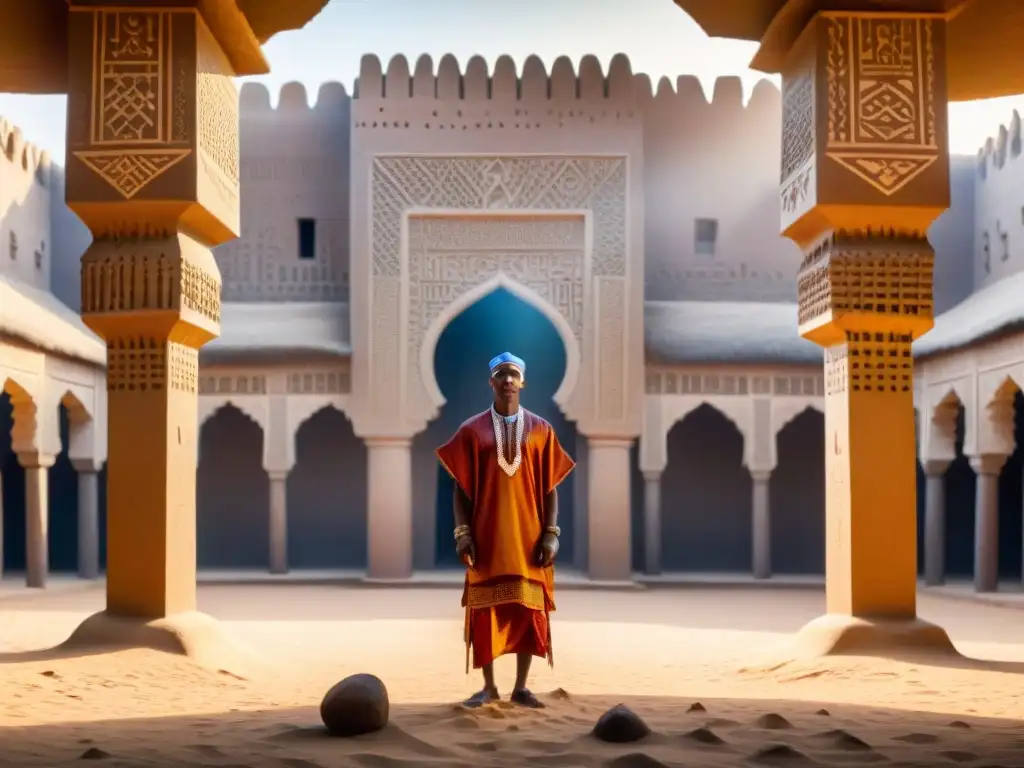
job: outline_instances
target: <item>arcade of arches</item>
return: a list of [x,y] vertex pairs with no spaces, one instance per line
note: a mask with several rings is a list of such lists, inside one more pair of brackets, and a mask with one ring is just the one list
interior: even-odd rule
[[[658,463],[647,437],[634,452],[633,497],[634,568],[648,573],[717,572],[771,574],[821,574],[824,566],[824,513],[823,423],[817,394],[772,395],[768,423],[778,425],[773,445],[760,452],[756,397],[649,393],[649,408],[659,412],[666,427],[662,470],[642,467]],[[287,389],[283,439],[275,431],[281,424],[267,394],[224,394],[243,374],[210,376],[204,398],[197,479],[198,561],[200,569],[362,571],[368,567],[367,452],[345,415],[344,376],[338,376],[338,393],[300,394],[304,376],[314,392],[332,378],[312,370],[300,376],[270,372]],[[564,564],[586,568],[585,442],[551,401],[565,371],[565,347],[544,315],[500,289],[463,311],[443,332],[435,353],[436,374],[448,403],[413,443],[414,567],[418,570],[450,567],[451,488],[433,458],[433,448],[488,402],[485,361],[497,351],[512,350],[527,358],[530,375],[523,403],[550,421],[582,469],[562,490]],[[1006,436],[1007,453],[965,451],[965,406],[953,389],[937,402],[929,429],[950,429],[952,453],[948,460],[925,457],[918,465],[919,566],[930,584],[973,576],[978,590],[993,590],[995,581],[1022,578],[1024,396],[1015,386],[998,393],[1013,434]],[[75,436],[92,418],[74,396],[66,394],[54,404],[60,449],[49,459],[33,450],[39,441],[24,426],[44,423],[37,412],[19,422],[16,414],[32,397],[11,381],[0,397],[0,476],[2,484],[3,568],[8,574],[26,571],[41,530],[47,532],[43,569],[94,578],[105,564],[105,463],[75,454]],[[679,369],[675,375],[690,378],[690,391],[723,386],[724,376]],[[46,524],[30,525],[32,503],[47,504]],[[34,573],[29,582],[42,586],[46,576]],[[292,450],[272,450],[290,441]],[[659,372],[666,384],[673,372]]]

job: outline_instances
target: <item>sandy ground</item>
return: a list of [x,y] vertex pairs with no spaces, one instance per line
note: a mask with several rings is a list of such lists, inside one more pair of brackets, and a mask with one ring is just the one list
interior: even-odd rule
[[[281,586],[202,586],[200,608],[224,621],[231,632],[261,659],[262,666],[247,679],[198,668],[185,659],[144,651],[31,661],[19,660],[17,652],[55,645],[104,600],[99,589],[0,600],[0,766],[79,766],[81,759],[99,759],[104,766],[207,766],[263,768],[538,766],[558,768],[767,765],[798,766],[1024,766],[1024,611],[923,596],[921,616],[946,627],[962,652],[1000,664],[952,664],[849,658],[775,665],[766,662],[789,634],[823,610],[823,595],[811,590],[670,588],[633,592],[561,591],[554,620],[555,670],[538,662],[531,687],[550,704],[544,711],[525,711],[502,705],[471,712],[452,705],[479,685],[464,674],[458,590]],[[392,699],[392,726],[371,738],[331,740],[319,730],[318,703],[329,685],[354,672],[372,672],[385,680]],[[645,718],[655,733],[639,744],[617,747],[596,742],[588,733],[603,710],[621,701]],[[511,682],[512,662],[498,665],[504,694]]]

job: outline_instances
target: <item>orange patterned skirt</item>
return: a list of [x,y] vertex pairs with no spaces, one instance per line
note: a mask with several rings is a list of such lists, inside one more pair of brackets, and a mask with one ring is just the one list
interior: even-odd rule
[[551,660],[549,617],[546,611],[529,608],[517,603],[507,603],[484,608],[467,608],[466,634],[467,650],[471,647],[473,667],[477,669],[489,664],[502,655],[525,653]]

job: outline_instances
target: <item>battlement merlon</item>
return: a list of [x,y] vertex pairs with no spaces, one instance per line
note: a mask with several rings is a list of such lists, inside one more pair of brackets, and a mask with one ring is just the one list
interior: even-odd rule
[[1018,111],[1014,109],[1009,125],[1000,125],[996,137],[990,137],[978,152],[978,158],[977,163],[978,173],[982,180],[986,179],[990,169],[998,170],[1003,168],[1007,161],[1017,158],[1021,154],[1022,146],[1022,135],[1021,118]]
[[50,153],[25,139],[21,129],[0,115],[0,142],[3,158],[16,172],[34,176],[34,182],[47,189],[50,184],[51,162]]

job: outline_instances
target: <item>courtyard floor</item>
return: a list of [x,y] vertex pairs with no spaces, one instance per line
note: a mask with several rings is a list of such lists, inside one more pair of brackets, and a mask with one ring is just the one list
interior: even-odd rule
[[[531,686],[550,704],[544,711],[524,711],[501,705],[470,713],[452,705],[479,686],[476,677],[465,677],[458,586],[393,587],[285,584],[205,584],[199,588],[200,609],[216,617],[260,662],[248,679],[197,667],[186,659],[143,650],[27,661],[21,653],[56,645],[103,602],[102,586],[94,583],[0,600],[0,766],[77,766],[81,757],[103,758],[107,766],[222,766],[258,768],[366,768],[542,766],[553,768],[656,768],[660,766],[794,765],[1024,766],[1024,615],[1019,610],[930,594],[920,596],[920,615],[947,628],[962,653],[991,662],[905,661],[853,657],[780,662],[788,636],[824,609],[819,589],[671,586],[637,590],[566,589],[560,592],[553,624],[556,668],[537,663]],[[318,728],[318,701],[331,684],[353,672],[371,672],[384,679],[393,702],[391,727],[372,737],[346,741],[324,739]],[[640,744],[610,747],[587,735],[603,709],[624,701],[647,720],[655,732]],[[508,694],[513,666],[501,660],[498,671],[502,691]]]

